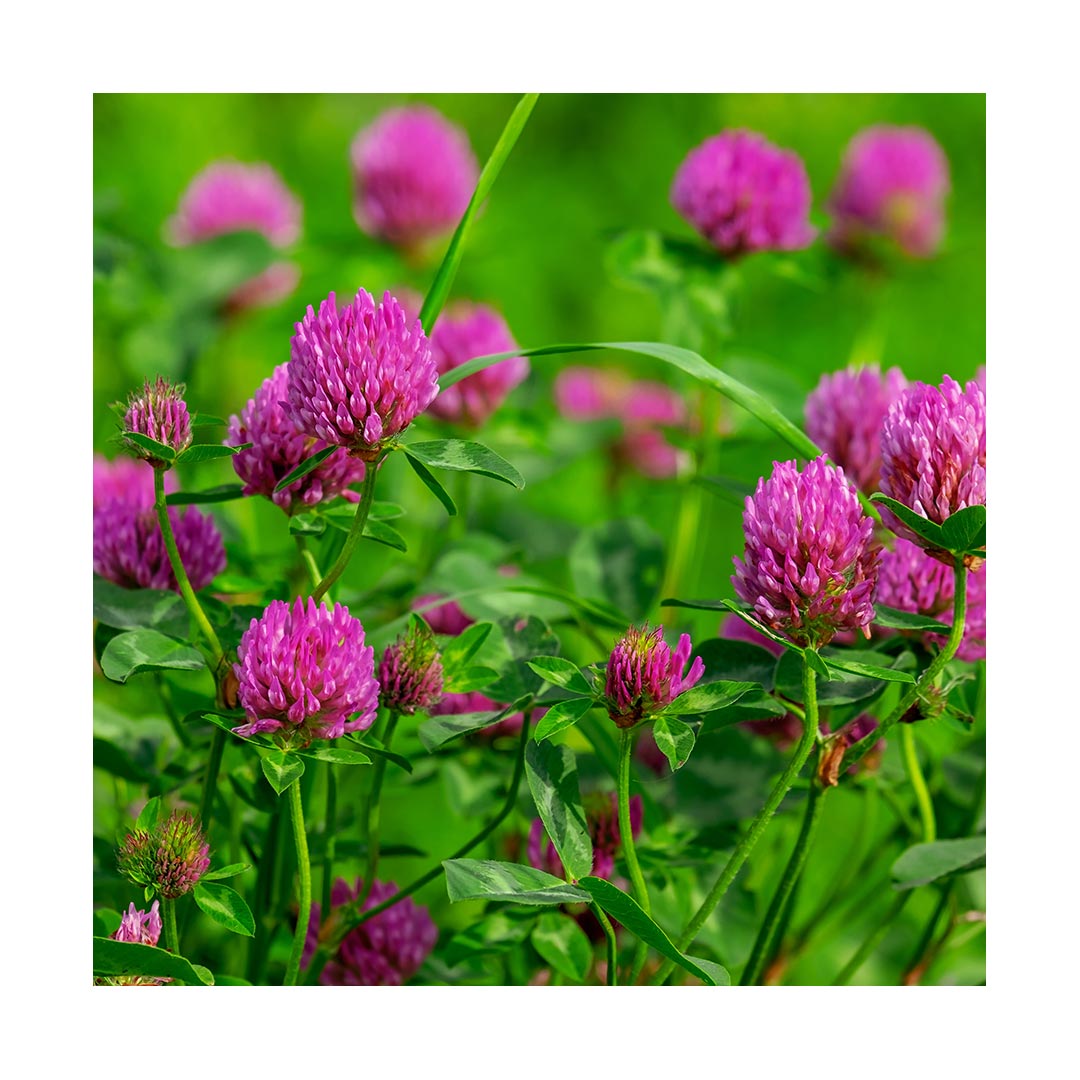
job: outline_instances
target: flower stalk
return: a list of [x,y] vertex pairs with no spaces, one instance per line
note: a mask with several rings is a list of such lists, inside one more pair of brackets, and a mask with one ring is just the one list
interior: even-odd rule
[[312,896],[312,883],[309,854],[303,814],[300,785],[298,780],[288,788],[289,804],[297,862],[299,885],[299,904],[294,939],[285,975],[284,986],[296,985],[298,977],[310,919]]

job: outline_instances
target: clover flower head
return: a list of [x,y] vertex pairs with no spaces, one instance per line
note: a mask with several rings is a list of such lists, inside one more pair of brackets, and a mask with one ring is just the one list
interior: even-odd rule
[[605,694],[609,715],[619,728],[630,727],[662,708],[698,682],[705,670],[701,657],[695,658],[689,670],[685,672],[692,650],[690,635],[682,634],[674,652],[663,639],[663,626],[650,630],[647,624],[643,627],[631,626],[615,646],[607,662]]
[[465,132],[429,106],[418,105],[388,110],[356,135],[350,151],[355,183],[354,214],[363,231],[401,247],[412,247],[454,228],[468,205],[480,173]]
[[385,445],[407,428],[414,418],[426,409],[438,393],[438,374],[426,336],[418,320],[408,320],[402,306],[387,292],[379,305],[361,288],[352,301],[339,308],[332,292],[316,312],[310,304],[302,321],[296,324],[288,370],[288,413],[302,432],[329,445],[346,447],[349,453],[364,460],[374,460]]
[[[902,538],[897,538],[894,548],[883,553],[874,601],[902,611],[928,616],[949,625],[952,621],[955,580],[952,568],[934,557],[921,547]],[[964,633],[956,655],[960,660],[971,661],[986,659],[986,564],[982,563],[978,568],[968,571]],[[947,638],[942,633],[924,632],[923,637],[928,643],[940,648]]]
[[858,133],[845,151],[839,178],[827,204],[835,220],[827,239],[839,249],[855,249],[863,245],[869,236],[889,237],[905,254],[922,259],[936,254],[944,231],[944,201],[950,187],[948,160],[931,134],[922,128],[879,125]]
[[866,635],[874,614],[872,597],[881,550],[873,543],[873,520],[863,513],[854,488],[840,469],[827,463],[824,455],[809,462],[801,474],[795,462],[775,463],[770,478],[760,480],[754,495],[747,497],[743,519],[746,542],[744,559],[734,558],[736,572],[732,579],[738,597],[753,608],[754,615],[766,625],[801,646],[827,644],[839,631],[860,630]]
[[[972,380],[964,387],[947,375],[939,387],[916,382],[900,396],[887,412],[881,431],[882,462],[881,491],[931,521],[940,524],[957,510],[986,503],[986,426],[985,391],[978,381]],[[885,508],[881,517],[898,535],[930,549],[926,543]],[[945,552],[931,552],[951,564],[952,556]]]
[[792,250],[807,247],[815,235],[808,219],[812,196],[805,168],[798,154],[778,148],[754,132],[735,130],[716,134],[691,151],[677,170],[671,190],[671,203],[719,252],[731,256],[765,250]]
[[336,603],[331,611],[309,597],[306,604],[298,597],[292,606],[282,601],[271,601],[260,619],[253,619],[240,640],[234,672],[238,681],[238,697],[249,722],[234,729],[240,736],[277,732],[289,744],[306,746],[315,738],[333,739],[347,732],[368,729],[376,719],[379,685],[375,678],[373,648],[365,645],[365,632],[360,620],[351,616],[347,608]]
[[[434,947],[438,937],[438,931],[426,908],[416,904],[411,898],[406,898],[353,929],[342,941],[335,956],[326,964],[319,978],[321,985],[387,986],[404,984],[413,977]],[[354,889],[344,879],[338,878],[331,889],[331,910],[354,900],[362,893],[363,882],[358,878]],[[314,903],[302,963],[307,966],[317,946],[322,912],[320,903]],[[397,885],[376,880],[363,906],[367,911],[398,893]]]
[[[441,315],[433,327],[431,338],[432,353],[439,375],[444,374],[476,357],[512,351],[518,347],[501,315],[483,304],[457,304]],[[525,357],[518,356],[503,360],[470,376],[440,392],[430,406],[430,412],[444,420],[474,428],[480,427],[503,402],[509,393],[527,377],[530,365]]]
[[[140,503],[138,491],[129,496],[112,499],[99,505],[93,512],[93,572],[122,587],[164,589],[179,592],[179,587],[165,545],[156,511],[152,507],[152,493],[149,501]],[[211,516],[202,514],[195,506],[169,507],[167,511],[181,562],[194,590],[205,588],[226,567],[226,556],[222,537]]]
[[[123,420],[123,431],[142,435],[168,446],[178,455],[192,443],[190,417],[183,397],[186,387],[182,384],[173,384],[160,376],[152,383],[147,379],[141,391],[134,391],[130,394]],[[125,440],[125,446],[131,453],[158,468],[168,468],[171,463],[155,457],[153,453],[139,446],[131,440]]]
[[882,424],[890,406],[906,388],[907,382],[901,371],[894,367],[883,376],[876,366],[859,369],[851,368],[823,376],[807,399],[805,409],[807,433],[864,493],[871,494],[878,490],[881,465],[880,437]]
[[127,835],[118,852],[117,862],[120,872],[132,882],[155,891],[166,899],[175,899],[189,892],[210,867],[209,848],[199,822],[188,812],[174,811],[169,817],[156,823],[148,830],[136,829]]
[[439,651],[432,633],[424,623],[414,619],[408,631],[384,651],[379,668],[380,701],[388,709],[411,715],[418,711],[428,711],[440,701],[443,684],[443,668]]
[[[615,861],[621,850],[621,835],[619,825],[617,795],[613,792],[594,792],[584,798],[583,805],[593,849],[592,876],[610,879],[615,867]],[[565,880],[566,872],[553,843],[547,838],[541,819],[535,818],[531,826],[528,841],[528,856],[530,865]],[[640,795],[634,795],[628,800],[632,834],[636,839],[641,831],[643,820],[643,802]]]
[[278,483],[305,460],[326,447],[325,443],[308,435],[296,425],[285,404],[288,391],[288,364],[281,364],[264,382],[238,416],[230,417],[227,445],[254,444],[231,457],[237,476],[244,482],[244,495],[264,495],[289,514],[342,495],[350,501],[357,501],[360,496],[349,487],[363,480],[366,465],[340,447],[314,469],[281,491],[274,490]]

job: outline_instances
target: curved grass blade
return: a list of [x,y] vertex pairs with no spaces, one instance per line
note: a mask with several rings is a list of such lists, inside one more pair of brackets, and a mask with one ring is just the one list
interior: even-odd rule
[[537,101],[539,94],[526,94],[519,100],[481,172],[474,193],[454,233],[446,253],[424,300],[419,318],[426,334],[430,334],[435,320],[444,306],[462,259],[465,239],[472,222],[480,206],[488,196],[501,170],[518,139]]

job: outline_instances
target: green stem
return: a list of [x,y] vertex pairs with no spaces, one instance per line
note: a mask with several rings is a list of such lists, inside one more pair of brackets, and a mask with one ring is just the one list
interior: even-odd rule
[[948,908],[956,878],[949,881],[942,887],[939,900],[914,952],[900,979],[900,985],[917,985],[936,951],[931,948],[938,924],[942,915]]
[[155,508],[170,563],[183,599],[190,613],[208,644],[213,655],[215,683],[219,681],[225,661],[225,655],[217,635],[202,609],[181,561],[167,510],[164,477],[165,470],[154,468]]
[[877,947],[910,898],[914,890],[906,890],[897,897],[878,923],[831,985],[846,985]]
[[607,986],[617,986],[617,943],[613,927],[608,918],[598,903],[594,901],[590,905],[604,931],[607,947]]
[[[371,892],[375,879],[379,857],[381,811],[380,800],[387,759],[381,755],[375,760],[372,786],[367,800],[366,815],[367,827],[366,831],[367,855],[364,883],[360,894],[355,902],[357,907],[361,909]],[[387,724],[383,738],[383,745],[386,750],[390,749],[399,714],[396,710],[390,709]]]
[[936,841],[936,823],[933,804],[918,758],[913,729],[910,724],[905,724],[900,727],[901,743],[906,769],[916,798],[922,823],[922,839],[926,844]]
[[[632,831],[629,807],[629,790],[634,738],[633,729],[627,728],[620,731],[620,750],[617,788],[619,829],[623,855],[629,871],[636,899],[645,914],[651,916],[651,908],[647,887],[636,853]],[[644,940],[639,939],[635,951],[630,979],[631,985],[635,982],[647,956],[648,947]]]
[[296,985],[309,924],[312,898],[312,880],[299,781],[289,786],[289,802],[297,860],[299,883],[299,905],[294,939],[285,975],[284,986]]
[[801,874],[818,824],[827,789],[823,788],[816,782],[812,782],[800,833],[760,928],[741,980],[741,985],[755,985],[759,982],[764,968],[771,956],[779,936],[779,925],[782,913],[787,910],[788,901]]
[[199,818],[204,830],[209,831],[213,802],[215,797],[217,781],[223,756],[226,739],[226,733],[222,728],[214,727],[199,809]]
[[[687,480],[682,486],[672,554],[668,562],[659,595],[661,599],[678,595],[687,566],[691,560],[700,530],[700,523],[703,495],[703,488]],[[695,461],[695,473],[698,466]]]
[[[307,970],[305,983],[315,984],[325,964],[336,952],[342,941],[352,930],[411,895],[438,877],[444,870],[440,861],[424,874],[380,904],[362,911],[358,910],[355,902],[336,910],[334,928],[318,945]],[[529,738],[533,707],[530,703],[525,709],[515,760],[514,770],[504,803],[497,814],[474,836],[447,858],[456,859],[464,857],[493,832],[511,812],[516,802],[524,769],[524,757]],[[328,924],[324,918],[324,928]]]
[[[798,776],[816,742],[818,730],[818,712],[815,674],[804,659],[802,674],[804,705],[806,717],[802,735],[793,756],[784,772],[770,793],[764,806],[752,823],[748,833],[729,858],[716,883],[687,926],[677,943],[679,950],[684,951],[693,941],[731,884]],[[667,979],[675,965],[669,959],[661,968],[655,981],[658,985]]]
[[314,556],[308,547],[305,537],[297,533],[294,538],[301,560],[306,570],[313,588],[317,589],[322,579],[322,575]]
[[325,916],[331,910],[332,868],[336,853],[336,777],[332,762],[326,762],[327,789],[324,834],[324,851],[322,877],[322,904],[321,909]]
[[933,660],[915,685],[905,693],[898,704],[880,726],[849,750],[845,757],[845,765],[850,766],[856,764],[907,712],[920,696],[924,690],[932,685],[946,665],[953,657],[962,641],[966,618],[966,593],[968,572],[961,556],[954,558],[954,615],[952,627],[943,648]]
[[176,903],[175,899],[161,898],[161,907],[163,930],[165,941],[165,949],[175,955],[179,955],[179,937],[176,916]]
[[317,606],[329,590],[343,574],[360,539],[373,501],[376,479],[379,465],[386,454],[383,450],[376,459],[365,463],[365,474],[361,489],[361,495],[352,524],[340,554],[324,578],[316,586],[313,593],[314,600]]

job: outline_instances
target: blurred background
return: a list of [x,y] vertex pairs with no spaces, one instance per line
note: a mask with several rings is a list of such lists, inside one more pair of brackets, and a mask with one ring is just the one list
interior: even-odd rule
[[[985,359],[985,98],[981,95],[544,95],[538,104],[471,233],[451,297],[485,302],[501,312],[520,346],[603,341],[664,341],[689,347],[763,394],[801,426],[803,402],[822,374],[856,362],[900,367],[911,380],[970,379]],[[428,288],[442,253],[439,245],[406,256],[360,232],[353,215],[349,146],[356,133],[388,107],[423,100],[465,130],[482,165],[517,100],[514,95],[350,96],[322,95],[96,95],[94,107],[95,275],[94,450],[114,457],[116,418],[108,406],[155,373],[187,380],[189,407],[223,419],[240,410],[275,366],[287,360],[293,324],[327,295]],[[524,492],[471,477],[467,520],[453,523],[400,460],[390,462],[378,498],[398,501],[407,511],[395,524],[410,546],[406,556],[371,544],[343,578],[342,598],[373,613],[370,638],[384,644],[398,629],[410,598],[425,591],[454,592],[493,580],[497,566],[514,565],[522,581],[540,581],[611,601],[632,616],[691,631],[696,641],[717,635],[717,618],[710,613],[658,607],[663,596],[730,598],[731,557],[742,552],[741,501],[776,459],[792,453],[752,419],[658,361],[612,353],[535,358],[530,376],[476,436],[514,463],[526,478]],[[748,256],[733,267],[716,259],[669,203],[673,175],[688,151],[724,128],[749,128],[803,157],[814,193],[813,225],[827,229],[825,203],[849,140],[861,130],[878,123],[924,126],[948,157],[951,179],[944,244],[933,259],[856,262],[839,257],[820,240],[802,252]],[[272,257],[256,236],[180,249],[168,245],[165,229],[191,179],[220,159],[270,163],[303,206],[302,234],[286,255],[301,273],[295,292],[271,306],[236,311],[223,300]],[[558,371],[584,363],[663,382],[684,398],[697,426],[665,433],[682,458],[675,476],[651,477],[615,460],[613,421],[577,422],[558,415],[553,389]],[[260,498],[209,506],[225,535],[234,592],[251,582],[286,595],[285,566],[295,553],[280,510]],[[180,478],[184,490],[235,481],[227,460],[193,467]],[[602,659],[594,639],[570,625],[563,634],[564,652],[584,663]],[[506,599],[481,594],[461,603],[476,618],[513,613]],[[428,820],[432,850],[452,841],[461,822]],[[461,434],[424,416],[414,426],[413,439]],[[556,601],[534,599],[526,609],[554,620],[564,611]],[[778,828],[760,854],[766,867],[768,849],[791,840]],[[433,886],[420,897],[444,909],[446,894]],[[469,904],[438,916],[465,925]],[[772,763],[757,754],[755,770],[766,775]],[[392,823],[395,794],[389,791],[384,816]]]

